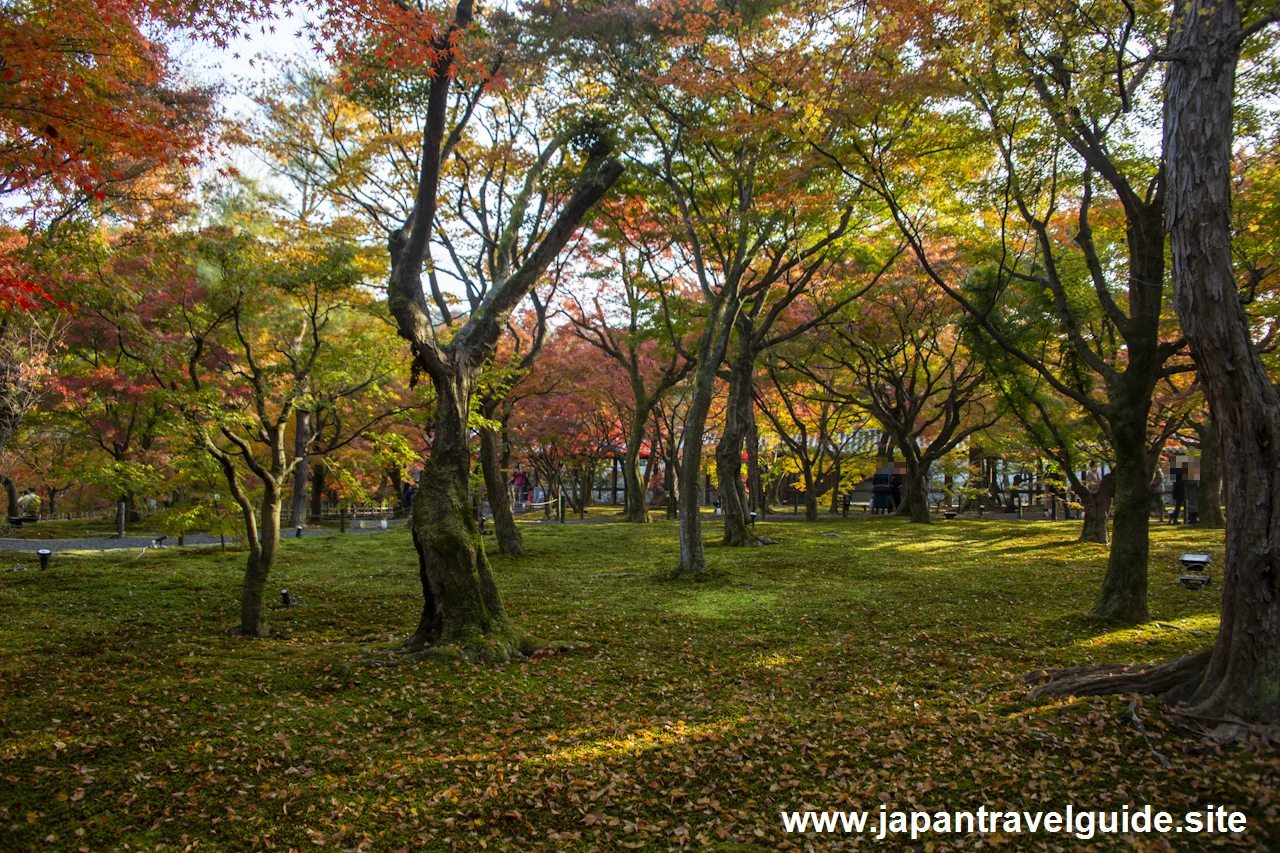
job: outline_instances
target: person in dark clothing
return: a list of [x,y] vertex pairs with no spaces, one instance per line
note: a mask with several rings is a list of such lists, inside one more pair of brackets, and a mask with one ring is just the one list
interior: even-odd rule
[[1170,524],[1180,524],[1179,517],[1186,503],[1186,484],[1184,462],[1184,457],[1179,456],[1175,460],[1172,469],[1172,481],[1171,493],[1174,506],[1169,518]]
[[902,466],[894,462],[889,482],[892,511],[896,512],[902,503],[902,491],[905,480]]
[[872,493],[871,510],[872,514],[886,514],[890,509],[892,504],[891,485],[891,463],[886,459],[882,458],[877,461],[877,468],[872,480]]

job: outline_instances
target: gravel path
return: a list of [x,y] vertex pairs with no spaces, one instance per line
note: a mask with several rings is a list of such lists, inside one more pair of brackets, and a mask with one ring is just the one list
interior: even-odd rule
[[[140,549],[151,546],[156,540],[152,537],[128,536],[122,539],[115,539],[105,536],[65,539],[24,539],[0,538],[0,551],[18,551],[31,552],[44,548],[54,551],[93,550],[115,550]],[[190,534],[185,537],[185,547],[217,545],[221,542],[218,537],[202,534]],[[323,529],[303,530],[304,537],[331,535],[339,535],[337,530]],[[348,528],[347,534],[358,534],[384,532],[377,528],[366,529]],[[169,537],[162,545],[171,547],[177,545],[177,537]],[[287,539],[295,538],[292,531],[282,529],[282,536]],[[228,542],[235,541],[228,537]]]

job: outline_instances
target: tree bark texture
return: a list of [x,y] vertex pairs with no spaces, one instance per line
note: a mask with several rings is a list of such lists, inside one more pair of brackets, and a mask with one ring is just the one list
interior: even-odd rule
[[436,403],[431,455],[425,462],[413,508],[412,531],[418,557],[424,603],[418,627],[404,646],[412,650],[444,645],[457,646],[461,657],[497,663],[532,650],[507,619],[473,513],[467,423],[472,387],[469,378],[454,375],[453,381],[435,381]]
[[300,409],[295,414],[295,433],[294,452],[295,458],[299,460],[293,472],[293,485],[291,501],[290,524],[295,527],[307,524],[308,502],[308,495],[307,491],[309,470],[307,460],[311,436],[311,412]]
[[700,494],[701,490],[703,438],[710,409],[713,401],[718,368],[724,359],[732,326],[728,319],[736,309],[722,296],[711,307],[700,342],[694,385],[683,432],[683,452],[680,462],[679,517],[680,533],[680,557],[677,574],[696,574],[708,570],[701,530]]
[[1222,469],[1217,424],[1211,415],[1203,423],[1195,425],[1200,445],[1200,477],[1197,500],[1198,523],[1203,527],[1222,530],[1226,525],[1221,502]]
[[624,486],[624,505],[621,520],[628,523],[648,523],[652,520],[647,507],[645,491],[640,469],[640,452],[644,439],[650,412],[637,404],[629,426],[622,470]]
[[1190,700],[1194,713],[1275,724],[1280,721],[1280,397],[1254,347],[1233,273],[1231,206],[1231,175],[1235,74],[1243,28],[1236,0],[1182,0],[1177,5],[1170,37],[1169,53],[1184,58],[1169,63],[1165,86],[1165,144],[1169,191],[1167,221],[1170,236],[1176,308],[1218,426],[1221,457],[1232,462],[1222,469],[1228,515],[1220,627],[1208,665]]
[[485,487],[494,522],[495,536],[499,552],[513,556],[524,556],[525,552],[522,537],[514,518],[507,483],[506,472],[502,471],[499,444],[500,437],[497,431],[487,426],[480,429],[480,458]]
[[719,497],[723,519],[723,544],[732,547],[760,545],[759,539],[749,530],[749,508],[742,478],[742,452],[751,428],[752,410],[754,405],[753,384],[755,365],[755,352],[749,347],[750,331],[740,333],[739,349],[730,368],[730,376],[724,428],[716,449],[716,465]]
[[[1153,472],[1147,452],[1146,418],[1150,407],[1150,393],[1145,400],[1117,397],[1116,410],[1111,419],[1112,443],[1115,456],[1115,497],[1111,547],[1104,581],[1091,612],[1094,616],[1110,622],[1126,624],[1142,623],[1149,618],[1147,602],[1149,546],[1150,484]],[[1118,411],[1123,405],[1127,411]]]
[[1078,542],[1089,543],[1108,544],[1109,539],[1108,528],[1108,520],[1115,487],[1115,474],[1109,471],[1100,481],[1096,492],[1086,489],[1082,492],[1077,492],[1077,496],[1084,509],[1084,515],[1081,533]]

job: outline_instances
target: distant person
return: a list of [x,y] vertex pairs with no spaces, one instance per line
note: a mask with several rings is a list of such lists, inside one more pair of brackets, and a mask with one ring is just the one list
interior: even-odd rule
[[1186,520],[1188,524],[1198,524],[1198,490],[1200,478],[1199,461],[1196,457],[1188,457],[1185,464],[1186,471],[1185,484]]
[[1174,461],[1171,472],[1173,480],[1171,490],[1173,502],[1173,508],[1168,521],[1172,524],[1180,524],[1179,516],[1186,504],[1186,483],[1184,466],[1186,457],[1178,456]]
[[892,510],[896,512],[902,503],[902,492],[905,481],[905,470],[904,466],[898,463],[892,463],[892,470],[889,481]]
[[892,474],[891,464],[887,458],[882,457],[877,460],[877,467],[872,479],[872,490],[871,511],[873,515],[884,514],[888,512],[892,504],[891,483]]
[[[17,500],[17,507],[20,515],[30,515],[35,513],[38,508],[39,499],[33,489],[26,489]],[[34,503],[37,509],[32,509]]]

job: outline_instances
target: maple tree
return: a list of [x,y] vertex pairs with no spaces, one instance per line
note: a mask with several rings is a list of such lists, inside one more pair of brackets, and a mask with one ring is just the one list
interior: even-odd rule
[[[620,518],[629,523],[651,522],[647,504],[648,476],[641,474],[640,459],[656,406],[689,375],[696,361],[688,355],[684,340],[686,323],[678,306],[684,301],[678,276],[663,270],[660,260],[670,248],[647,219],[642,200],[630,198],[617,210],[607,210],[608,236],[599,244],[597,257],[606,259],[599,291],[592,295],[589,308],[575,296],[570,319],[576,334],[621,366],[627,376],[629,397],[620,403],[628,424],[622,469],[624,484],[624,508]],[[653,454],[650,450],[650,472]]]
[[[461,95],[469,106],[450,116],[450,97],[468,69],[463,50],[477,42],[473,0],[460,0],[448,21],[410,9],[385,9],[378,35],[392,65],[413,61],[429,81],[414,106],[422,117],[412,213],[389,234],[391,267],[387,299],[401,335],[410,343],[415,374],[430,377],[436,394],[430,453],[425,461],[414,506],[413,526],[424,599],[420,623],[405,647],[446,654],[448,645],[466,655],[504,658],[530,650],[530,643],[519,635],[505,614],[472,511],[468,425],[478,376],[496,349],[507,320],[572,238],[582,221],[624,170],[613,156],[613,142],[607,127],[589,117],[577,122],[565,136],[565,149],[574,153],[570,174],[541,235],[491,282],[485,296],[465,318],[455,316],[439,287],[432,252],[443,175],[486,83]],[[424,38],[396,39],[396,28],[407,15]],[[364,66],[372,79],[386,58]],[[423,285],[424,273],[432,287],[430,303]],[[355,52],[353,42],[340,45],[340,51]]]

